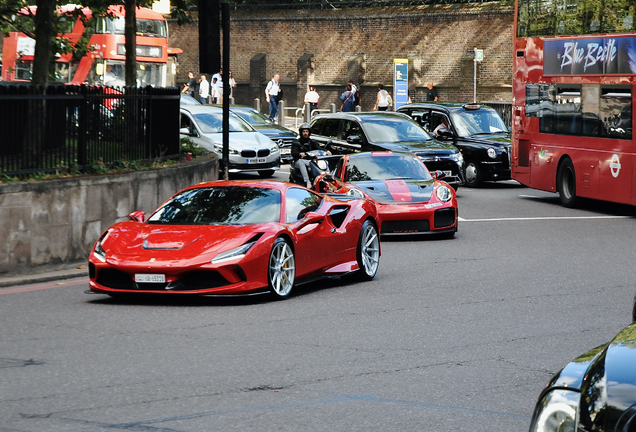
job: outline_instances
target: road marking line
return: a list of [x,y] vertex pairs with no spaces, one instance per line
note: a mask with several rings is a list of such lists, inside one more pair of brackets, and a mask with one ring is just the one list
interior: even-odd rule
[[530,217],[508,218],[500,218],[478,219],[467,219],[458,217],[458,221],[467,222],[480,222],[503,221],[522,221],[545,220],[583,220],[606,219],[624,219],[633,218],[630,216],[591,216],[569,217],[558,217]]

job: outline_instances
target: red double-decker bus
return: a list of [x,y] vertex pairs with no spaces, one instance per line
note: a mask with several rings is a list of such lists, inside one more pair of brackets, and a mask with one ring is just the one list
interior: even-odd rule
[[[56,81],[72,84],[98,84],[112,86],[125,86],[125,45],[124,26],[125,10],[123,6],[110,6],[109,11],[113,17],[100,17],[88,22],[93,24],[87,29],[80,19],[67,19],[63,36],[72,42],[77,42],[82,35],[89,35],[89,51],[83,56],[79,58],[70,53],[56,55]],[[168,47],[168,29],[166,21],[162,15],[147,8],[139,8],[136,12],[137,37],[136,35],[137,86],[151,85],[161,87],[175,85],[176,65],[176,56],[183,50]],[[11,32],[4,40],[2,79],[8,81],[30,81],[35,44],[34,40],[20,32]],[[72,10],[77,6],[69,5],[58,9],[60,16]],[[83,9],[84,16],[90,17],[93,13],[88,9]],[[37,13],[36,7],[32,7],[32,12]]]
[[564,0],[516,0],[513,51],[513,104],[511,177],[526,186],[545,191],[558,192],[564,206],[574,206],[579,197],[636,205],[636,145],[632,131],[634,121],[632,108],[636,70],[636,3],[631,0],[616,0],[611,2]]

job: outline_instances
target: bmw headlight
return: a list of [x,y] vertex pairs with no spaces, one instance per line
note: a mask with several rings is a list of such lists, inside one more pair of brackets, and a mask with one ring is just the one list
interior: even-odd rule
[[256,241],[251,241],[240,246],[218,254],[211,261],[212,264],[216,264],[223,261],[239,258],[243,258],[249,249],[254,245]]
[[495,159],[497,154],[494,148],[490,147],[487,151],[487,154],[490,158]]
[[[214,144],[215,151],[221,154],[222,154],[223,150],[223,145],[221,144]],[[236,150],[230,147],[229,150],[229,155],[239,155],[240,153]]]
[[363,198],[365,197],[363,192],[360,189],[353,187],[352,188],[348,190],[346,194],[357,198]]
[[274,153],[279,152],[279,148],[278,145],[273,145],[270,149],[270,153]]
[[560,389],[556,389],[545,395],[536,408],[533,418],[533,422],[530,429],[531,432],[576,432],[578,420],[578,409],[580,397],[580,393],[573,391]]
[[436,194],[438,199],[443,202],[447,202],[448,201],[452,198],[452,194],[450,190],[447,186],[441,185],[436,189]]

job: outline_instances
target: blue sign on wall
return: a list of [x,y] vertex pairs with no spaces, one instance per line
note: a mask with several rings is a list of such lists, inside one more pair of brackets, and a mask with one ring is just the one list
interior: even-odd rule
[[394,59],[394,93],[393,97],[394,101],[394,109],[396,109],[403,105],[408,103],[408,59]]

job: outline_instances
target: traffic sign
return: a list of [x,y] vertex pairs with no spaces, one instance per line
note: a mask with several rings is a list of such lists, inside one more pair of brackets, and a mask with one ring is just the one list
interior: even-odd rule
[[481,49],[475,49],[475,61],[482,61],[483,59],[483,50]]

